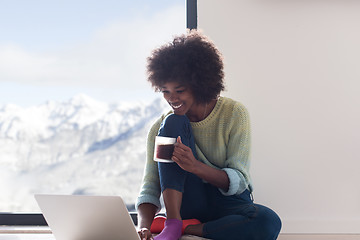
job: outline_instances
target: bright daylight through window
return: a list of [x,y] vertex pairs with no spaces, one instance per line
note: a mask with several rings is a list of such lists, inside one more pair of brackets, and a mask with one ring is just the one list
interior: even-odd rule
[[161,96],[155,93],[147,81],[145,72],[146,58],[152,49],[170,40],[172,36],[185,32],[185,1],[148,0],[106,0],[102,1],[72,0],[57,1],[37,0],[30,1],[17,0],[0,3],[0,190],[0,212],[40,212],[33,196],[35,193],[58,194],[121,195],[130,208],[134,204],[139,190],[145,161],[146,135],[152,123],[167,107]]

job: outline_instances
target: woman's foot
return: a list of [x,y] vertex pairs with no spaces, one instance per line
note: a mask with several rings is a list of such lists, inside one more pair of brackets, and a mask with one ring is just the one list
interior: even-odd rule
[[182,233],[182,227],[183,223],[182,220],[176,219],[166,219],[164,228],[160,234],[154,237],[154,240],[177,240],[181,237]]
[[199,220],[195,219],[185,219],[187,220],[183,220],[182,233],[183,234],[185,233],[189,234],[193,234],[190,229],[194,229],[193,228],[194,225],[198,225],[202,223]]
[[204,224],[198,224],[196,225],[189,225],[185,228],[184,233],[184,234],[189,235],[193,235],[201,237],[203,236],[203,230]]

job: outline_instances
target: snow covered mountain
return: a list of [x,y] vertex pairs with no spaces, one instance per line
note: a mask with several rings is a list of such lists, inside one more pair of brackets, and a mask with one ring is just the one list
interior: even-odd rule
[[0,108],[0,188],[2,192],[0,196],[0,212],[7,211],[39,211],[33,197],[34,193],[117,195],[123,196],[126,203],[130,205],[134,203],[140,186],[145,159],[146,145],[146,135],[150,126],[159,115],[169,110],[167,105],[162,99],[157,99],[150,103],[110,104],[99,102],[85,95],[80,94],[65,102],[58,102],[50,101],[45,104],[28,108],[23,108],[13,105],[6,105]]

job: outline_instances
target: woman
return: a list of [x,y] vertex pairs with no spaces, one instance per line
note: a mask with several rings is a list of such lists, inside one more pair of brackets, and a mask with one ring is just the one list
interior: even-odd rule
[[[223,62],[221,55],[215,46],[203,35],[197,31],[191,31],[187,34],[176,37],[172,42],[154,50],[152,54],[148,59],[148,79],[156,90],[162,92],[164,98],[169,104],[173,110],[159,118],[149,131],[147,146],[147,158],[142,187],[137,202],[139,234],[142,239],[152,239],[150,230],[152,224],[158,224],[154,220],[155,215],[161,208],[159,198],[162,193],[166,211],[166,219],[164,228],[154,240],[175,240],[181,237],[182,233],[195,235],[210,239],[276,239],[280,231],[281,222],[278,216],[269,208],[253,203],[252,196],[252,185],[249,172],[250,160],[249,156],[250,144],[250,125],[247,111],[243,105],[231,99],[218,96],[224,88]],[[158,163],[153,161],[154,149],[154,140],[157,135],[177,138],[172,158],[175,163]],[[199,222],[185,219],[197,219]]]

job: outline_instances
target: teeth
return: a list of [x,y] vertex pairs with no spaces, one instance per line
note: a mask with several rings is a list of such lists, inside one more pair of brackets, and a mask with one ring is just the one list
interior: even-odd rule
[[172,105],[171,103],[171,106],[175,109],[176,109],[180,108],[183,104],[176,105]]

